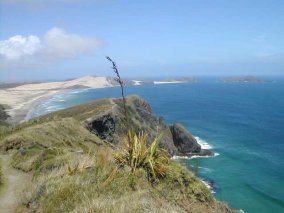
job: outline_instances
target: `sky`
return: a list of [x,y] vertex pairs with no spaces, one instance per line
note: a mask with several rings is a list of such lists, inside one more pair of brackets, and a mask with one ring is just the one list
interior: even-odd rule
[[142,78],[178,76],[189,76],[250,75],[284,75],[284,0],[279,0],[0,0],[0,81],[22,81],[68,79],[88,75],[98,75],[109,76],[113,75],[109,63],[104,57],[109,56],[117,63],[122,76],[130,78]]

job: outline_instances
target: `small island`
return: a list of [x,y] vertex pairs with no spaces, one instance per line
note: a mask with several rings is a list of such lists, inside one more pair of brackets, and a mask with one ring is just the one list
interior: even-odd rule
[[222,82],[229,83],[260,83],[265,81],[255,76],[231,76],[229,77],[224,77],[220,79]]

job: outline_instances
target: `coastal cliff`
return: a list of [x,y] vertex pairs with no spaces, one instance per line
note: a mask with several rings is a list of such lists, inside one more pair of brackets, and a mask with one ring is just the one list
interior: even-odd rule
[[[138,96],[129,96],[127,103],[128,118],[129,126],[136,132],[142,131],[147,133],[151,141],[159,134],[163,134],[161,145],[171,156],[178,155],[187,156],[189,157],[193,155],[207,155],[211,156],[215,154],[209,150],[203,150],[194,137],[180,124],[174,124],[168,127],[162,117],[158,117],[152,112],[151,107],[146,101]],[[101,139],[114,144],[117,144],[121,142],[127,133],[127,128],[123,119],[123,108],[120,99],[109,99],[109,107],[105,104],[103,110],[100,109],[100,102],[105,102],[105,100],[98,101],[98,106],[91,110],[99,112],[93,115],[84,122],[89,131],[97,135]]]
[[[0,136],[0,148],[3,156],[11,156],[11,164],[15,169],[20,170],[33,176],[33,181],[26,183],[25,195],[17,202],[17,212],[80,212],[84,211],[103,212],[192,212],[199,213],[210,212],[231,213],[236,212],[217,200],[213,196],[203,183],[191,172],[171,159],[169,163],[169,173],[158,181],[152,182],[148,181],[147,175],[142,168],[133,173],[126,167],[118,169],[115,164],[114,155],[123,145],[127,132],[127,127],[124,121],[123,110],[123,103],[121,99],[103,99],[62,110],[33,119],[8,130]],[[171,156],[176,155],[211,155],[211,151],[203,150],[191,134],[179,124],[167,126],[163,119],[155,116],[147,102],[138,96],[129,96],[126,105],[128,113],[129,125],[135,131],[142,131],[147,134],[150,141],[162,133],[161,147],[167,150]]]

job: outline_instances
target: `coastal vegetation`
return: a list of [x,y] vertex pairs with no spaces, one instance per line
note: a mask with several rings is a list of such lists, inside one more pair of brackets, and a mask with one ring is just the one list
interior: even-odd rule
[[129,130],[126,141],[125,148],[121,151],[115,154],[115,159],[119,167],[129,166],[132,173],[141,168],[145,170],[147,174],[148,179],[152,182],[164,177],[169,174],[169,156],[166,151],[159,148],[159,144],[162,137],[157,138],[149,145],[147,139],[148,139],[146,134],[142,132],[138,133],[138,135]]
[[148,179],[154,182],[158,178],[166,176],[169,171],[168,168],[169,158],[167,153],[159,147],[161,137],[156,137],[153,142],[149,146],[148,135],[139,129],[137,134],[130,126],[126,104],[126,99],[124,95],[124,82],[121,78],[116,64],[110,57],[106,57],[112,64],[112,68],[117,77],[116,80],[120,86],[123,103],[123,107],[125,120],[125,124],[127,128],[127,133],[126,142],[124,143],[124,147],[121,152],[116,153],[114,157],[119,167],[129,166],[132,173],[141,168],[145,170],[147,174]]
[[180,125],[167,126],[162,118],[157,118],[153,113],[149,104],[144,100],[137,96],[124,97],[122,81],[117,70],[115,70],[122,90],[122,98],[116,99],[105,99],[83,104],[35,118],[7,129],[1,134],[0,141],[1,156],[7,158],[13,168],[34,178],[25,182],[25,189],[14,207],[14,212],[128,212],[189,212],[202,213],[206,212],[231,213],[235,212],[225,204],[216,200],[212,194],[196,175],[169,157],[175,154],[185,154],[192,151],[196,154],[208,153],[200,147],[189,133]]
[[33,176],[33,181],[27,187],[24,194],[17,207],[18,212],[32,211],[41,212],[80,212],[84,211],[103,212],[226,212],[234,212],[225,205],[215,200],[211,193],[195,175],[176,162],[170,160],[168,166],[170,173],[158,182],[149,182],[146,169],[138,168],[133,171],[126,166],[114,172],[117,165],[114,155],[121,149],[116,146],[105,142],[85,128],[83,123],[78,119],[65,116],[72,111],[76,112],[81,107],[81,115],[88,114],[86,104],[70,109],[64,110],[35,119],[20,125],[3,138],[0,145],[2,152],[12,154],[11,161],[14,168],[28,173]]

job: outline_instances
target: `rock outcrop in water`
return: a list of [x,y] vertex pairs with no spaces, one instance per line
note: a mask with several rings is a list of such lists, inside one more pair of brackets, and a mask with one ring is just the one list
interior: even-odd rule
[[206,156],[212,156],[215,154],[211,151],[206,149],[202,149],[202,147],[201,146],[188,130],[185,129],[181,124],[177,123],[176,123],[172,125],[171,124],[170,128],[173,139],[174,144],[175,146],[178,150],[179,154],[187,155],[189,156],[193,155]]
[[190,153],[200,153],[201,149],[201,147],[197,142],[195,138],[180,124],[176,123],[171,126],[170,125],[170,129],[173,137],[174,146],[175,145],[180,153],[185,153],[183,154]]
[[[152,140],[160,133],[164,134],[160,145],[172,156],[175,155],[189,156],[196,155],[214,155],[210,150],[203,150],[194,137],[180,124],[174,124],[170,127],[166,125],[165,121],[162,117],[158,117],[153,113],[149,104],[143,99],[137,96],[131,96],[127,98],[127,108],[130,126],[134,130],[147,132],[148,136]],[[96,115],[94,115],[86,120],[86,126],[88,130],[96,135],[101,139],[114,144],[117,144],[121,142],[127,133],[127,128],[125,124],[123,112],[123,107],[120,99],[110,99],[110,107],[105,107],[105,110],[94,110],[94,112],[99,111],[101,112]]]

